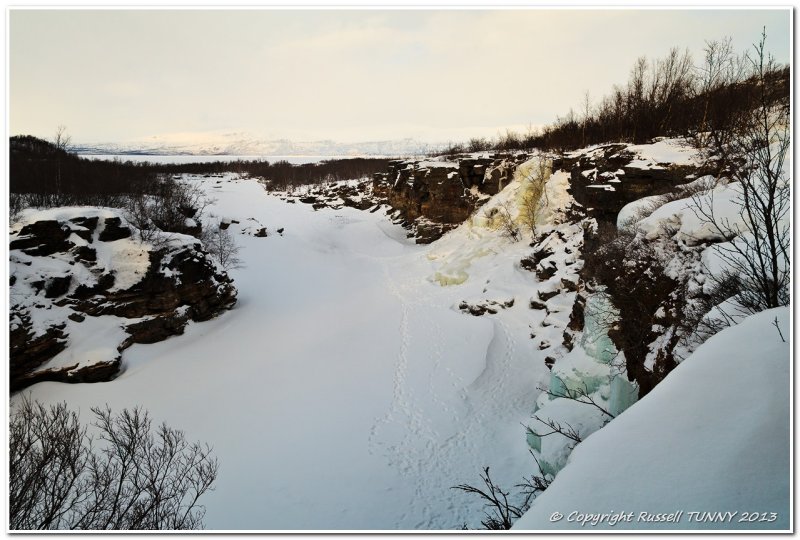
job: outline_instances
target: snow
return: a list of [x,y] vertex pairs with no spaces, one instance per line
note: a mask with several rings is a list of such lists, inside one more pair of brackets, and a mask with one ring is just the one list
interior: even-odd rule
[[601,189],[605,191],[615,191],[616,189],[615,187],[610,185],[611,184],[592,184],[585,187],[590,188]]
[[653,196],[643,197],[625,205],[620,211],[617,218],[617,228],[621,229],[626,226],[635,226],[638,221],[634,222],[635,219],[645,217],[650,214],[657,207],[665,203],[663,195],[655,195]]
[[[646,218],[638,223],[639,229],[643,231],[645,238],[652,240],[658,237],[665,227],[675,231],[675,239],[690,245],[694,245],[704,242],[716,242],[726,240],[719,230],[697,211],[698,202],[691,198],[684,198],[667,203],[661,206]],[[726,185],[721,185],[712,189],[708,195],[703,195],[704,206],[710,210],[723,228],[734,231],[744,229],[743,219],[741,213],[741,188],[738,182]]]
[[[184,430],[188,439],[209,442],[221,464],[216,490],[204,499],[208,530],[380,530],[459,529],[465,523],[477,528],[482,512],[482,501],[449,487],[478,481],[479,471],[488,464],[499,481],[512,486],[532,464],[521,424],[529,419],[538,381],[548,372],[530,336],[532,311],[527,304],[540,284],[516,263],[531,251],[526,242],[506,243],[482,256],[480,252],[500,239],[499,231],[464,226],[430,247],[416,245],[388,217],[348,208],[315,210],[307,204],[287,204],[255,182],[227,174],[218,185],[218,178],[191,178],[215,198],[206,220],[235,219],[228,229],[241,247],[242,268],[230,272],[239,291],[237,307],[212,321],[188,324],[184,334],[152,345],[135,344],[123,352],[124,372],[112,382],[93,384],[38,383],[25,391],[43,402],[66,401],[87,420],[90,406],[107,404],[115,410],[142,404],[155,420]],[[516,304],[493,315],[474,317],[454,309],[462,299],[513,299]],[[87,334],[74,337],[73,355],[100,354],[105,338],[92,342],[89,331],[99,338],[117,331],[116,321],[106,319],[107,327],[87,327]],[[443,287],[433,277],[466,263],[462,285]],[[258,239],[245,233],[255,224],[285,233]],[[461,248],[473,255],[459,260],[456,236],[467,242]]]
[[[463,224],[447,234],[432,246],[426,256],[435,264],[436,271],[430,279],[443,285],[460,285],[470,277],[471,267],[478,266],[480,276],[493,274],[495,280],[502,280],[514,291],[534,290],[527,271],[522,275],[526,279],[520,280],[514,266],[522,258],[530,254],[531,249],[525,241],[515,242],[505,236],[495,212],[509,210],[512,218],[520,227],[522,236],[529,239],[530,235],[519,222],[518,205],[525,192],[523,181],[538,158],[533,158],[518,167],[513,179],[500,193],[493,197]],[[539,215],[540,223],[551,224],[570,197],[567,191],[569,174],[561,171],[550,176],[545,186],[546,202]],[[499,273],[500,268],[505,272]]]
[[565,156],[570,157],[579,157],[583,155],[590,157],[598,157],[602,156],[606,147],[608,147],[608,144],[603,143],[594,145],[584,148],[565,153]]
[[[622,149],[619,153],[631,154],[635,157],[628,167],[646,169],[661,169],[665,164],[676,165],[698,165],[701,158],[697,150],[686,139],[676,138],[656,138],[652,143],[635,145],[631,144]],[[588,158],[595,158],[602,157],[610,145],[606,144],[598,144],[566,153],[567,157],[574,158],[584,156]],[[625,174],[621,169],[614,173],[617,176]]]
[[458,163],[451,161],[437,161],[427,160],[419,163],[417,167],[418,169],[435,168],[458,168]]
[[640,168],[659,168],[659,164],[686,165],[695,165],[699,164],[699,156],[697,150],[691,146],[689,142],[682,139],[665,139],[658,139],[654,142],[650,144],[636,145],[629,145],[625,151],[635,153],[639,158],[630,164],[629,167]]
[[114,286],[110,288],[109,292],[128,289],[139,282],[145,275],[149,265],[148,251],[142,249],[142,245],[135,240],[128,238],[109,242],[97,242],[93,244],[97,254],[97,266],[115,274]]
[[[561,171],[552,174],[545,185],[546,204],[540,215],[541,230],[553,232],[540,246],[551,250],[554,254],[543,259],[541,265],[555,264],[557,269],[554,275],[545,282],[533,281],[529,272],[519,270],[518,261],[532,252],[525,242],[513,242],[505,236],[493,217],[495,211],[508,209],[512,217],[518,219],[515,211],[524,192],[524,179],[538,158],[533,158],[521,166],[508,186],[488,202],[467,222],[450,232],[432,246],[428,254],[437,269],[432,279],[445,287],[475,282],[486,284],[478,298],[466,297],[474,305],[481,298],[503,301],[510,296],[526,299],[515,303],[514,308],[499,311],[498,316],[507,321],[514,312],[525,318],[514,326],[525,324],[537,347],[528,354],[540,356],[538,361],[548,356],[556,359],[552,374],[539,372],[538,384],[530,387],[527,396],[540,418],[569,423],[584,436],[602,427],[609,418],[598,410],[596,414],[587,414],[584,406],[562,398],[553,398],[542,393],[536,401],[534,389],[545,385],[558,394],[562,381],[572,388],[582,388],[587,385],[594,398],[619,412],[635,401],[636,390],[630,384],[615,380],[608,350],[610,341],[594,334],[585,338],[580,346],[569,352],[561,345],[576,293],[562,290],[563,281],[576,282],[583,236],[582,224],[555,224],[561,213],[572,201],[568,191],[569,173]],[[540,438],[529,434],[528,443],[537,453],[540,463],[551,475],[563,467],[571,449],[570,441],[560,436]],[[545,302],[546,310],[527,310],[524,305],[527,299],[537,300],[539,291],[560,293]],[[603,332],[595,328],[591,319],[594,305],[599,311],[608,312],[593,299],[587,311],[587,327],[591,331]],[[522,423],[536,429],[537,421],[525,418]],[[531,470],[532,464],[529,459],[526,470]],[[548,429],[539,423],[539,431]],[[524,239],[531,233],[523,230]]]
[[80,323],[67,319],[65,332],[69,335],[69,346],[45,364],[45,368],[62,368],[72,366],[80,367],[93,365],[102,362],[110,362],[121,356],[116,347],[129,336],[124,330],[124,325],[141,319],[124,319],[119,317],[106,315],[101,317],[86,317],[84,321]]
[[665,168],[650,159],[645,159],[637,158],[628,163],[629,168],[639,169],[656,170],[662,170]]
[[[765,529],[787,530],[790,525],[790,359],[789,344],[782,341],[773,323],[777,316],[784,338],[789,336],[789,308],[778,308],[754,315],[709,339],[644,398],[576,447],[568,464],[513,528],[520,530],[562,529],[594,530],[615,528],[656,529],[741,529],[752,531]],[[634,511],[634,523],[582,525],[572,513],[597,514]],[[738,512],[729,523],[690,522],[688,512]],[[641,513],[671,513],[685,511],[678,523],[636,521]],[[739,522],[744,513],[775,513],[774,521]],[[556,511],[565,517],[554,523],[549,518]]]
[[[617,350],[606,334],[617,314],[603,293],[588,294],[585,311],[585,327],[578,343],[572,350],[556,359],[547,385],[548,391],[539,395],[536,402],[535,416],[528,424],[534,432],[528,434],[528,442],[534,452],[542,473],[552,476],[558,473],[566,464],[576,441],[559,434],[540,435],[552,431],[544,424],[550,421],[575,430],[583,439],[604,426],[613,415],[617,415],[634,403],[639,395],[635,385],[629,382],[624,372],[624,357],[617,360]],[[586,395],[579,400],[591,399],[600,406],[595,407],[566,398],[581,393]],[[561,328],[566,327],[568,318],[561,322]],[[569,314],[570,304],[563,313]],[[551,319],[552,312],[546,319]]]
[[[552,223],[560,212],[567,207],[572,200],[569,190],[570,173],[565,171],[560,170],[552,173],[545,186],[545,206],[542,210],[540,216],[540,220],[545,223]],[[529,166],[529,161],[520,166],[523,167]]]

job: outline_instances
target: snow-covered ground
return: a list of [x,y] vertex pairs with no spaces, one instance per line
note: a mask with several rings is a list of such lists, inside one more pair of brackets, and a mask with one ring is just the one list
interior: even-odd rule
[[[347,208],[315,211],[308,205],[286,203],[264,191],[257,182],[230,177],[197,179],[216,199],[209,218],[240,221],[229,228],[242,247],[243,268],[231,272],[239,291],[237,307],[214,320],[188,326],[185,334],[153,345],[134,345],[123,354],[125,372],[111,383],[79,384],[40,383],[25,391],[44,402],[66,401],[89,419],[89,407],[106,403],[116,410],[143,404],[155,419],[185,430],[188,439],[208,441],[221,463],[216,490],[206,497],[208,529],[443,529],[479,526],[482,502],[450,486],[478,482],[482,466],[491,465],[493,479],[512,487],[533,467],[521,423],[528,422],[540,380],[548,372],[530,336],[528,303],[537,286],[534,274],[519,268],[518,260],[530,251],[525,242],[512,244],[496,231],[458,228],[460,253],[449,254],[446,241],[435,252],[406,240],[406,231],[382,216]],[[457,310],[461,300],[512,298],[516,304],[493,315],[474,317]],[[443,286],[434,278],[467,249],[472,255],[457,260],[466,278],[459,286]],[[251,234],[261,226],[271,233],[264,239]]]

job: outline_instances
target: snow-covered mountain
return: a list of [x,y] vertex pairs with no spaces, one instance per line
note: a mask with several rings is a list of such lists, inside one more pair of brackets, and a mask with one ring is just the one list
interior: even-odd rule
[[206,137],[183,136],[179,135],[155,137],[120,143],[102,142],[75,143],[71,149],[78,154],[121,154],[144,155],[220,155],[243,156],[393,156],[415,155],[427,152],[440,146],[426,143],[410,138],[391,140],[351,142],[340,142],[332,140],[298,141],[287,139],[267,139],[245,133],[222,133]]

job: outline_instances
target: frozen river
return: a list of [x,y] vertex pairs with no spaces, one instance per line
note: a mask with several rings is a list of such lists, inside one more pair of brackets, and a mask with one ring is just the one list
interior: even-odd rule
[[[240,293],[236,308],[213,321],[189,325],[185,334],[153,345],[134,345],[124,353],[125,372],[113,382],[87,385],[41,383],[29,389],[35,398],[49,402],[64,400],[88,417],[89,407],[107,403],[115,410],[142,404],[156,420],[184,430],[188,439],[209,442],[221,464],[215,491],[206,496],[206,528],[224,530],[357,530],[457,529],[481,524],[482,502],[450,487],[479,481],[478,473],[488,464],[499,483],[510,488],[533,470],[521,424],[528,420],[544,365],[534,353],[524,317],[525,306],[504,311],[501,317],[471,317],[453,308],[460,300],[486,289],[486,279],[475,275],[460,286],[443,287],[431,279],[435,264],[428,255],[429,246],[418,246],[405,239],[405,232],[382,215],[349,209],[315,211],[308,205],[287,203],[267,194],[257,182],[228,178],[217,185],[213,179],[196,179],[217,199],[209,213],[241,222],[230,227],[240,245],[244,267],[231,272]],[[264,225],[271,232],[284,226],[285,234],[259,238],[247,234]]]

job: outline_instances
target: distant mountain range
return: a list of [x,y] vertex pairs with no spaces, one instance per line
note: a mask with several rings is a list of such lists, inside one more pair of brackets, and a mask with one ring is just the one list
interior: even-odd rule
[[394,140],[372,141],[345,143],[329,140],[300,142],[286,139],[267,140],[239,135],[216,138],[210,141],[194,142],[172,141],[151,141],[127,143],[97,143],[75,144],[70,149],[79,154],[163,155],[216,155],[249,156],[361,156],[367,155],[384,156],[397,156],[416,155],[439,149],[443,144],[429,144],[410,138]]

